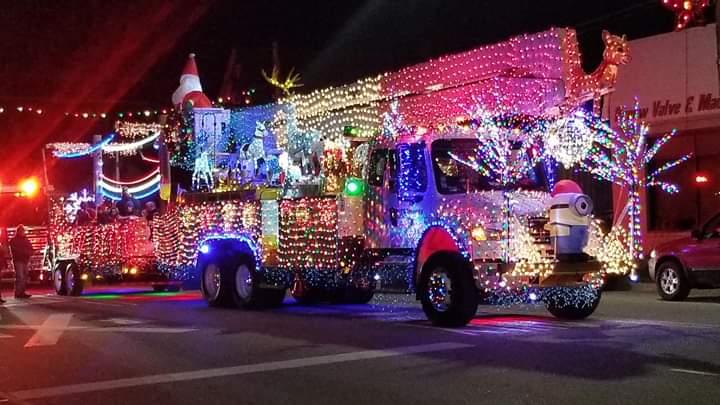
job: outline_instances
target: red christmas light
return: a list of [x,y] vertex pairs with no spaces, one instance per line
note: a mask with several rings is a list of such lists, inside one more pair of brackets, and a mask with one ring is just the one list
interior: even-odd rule
[[683,29],[694,19],[702,20],[702,15],[704,11],[709,5],[709,0],[663,0],[663,5],[667,8],[673,11],[676,15],[675,31],[679,31]]

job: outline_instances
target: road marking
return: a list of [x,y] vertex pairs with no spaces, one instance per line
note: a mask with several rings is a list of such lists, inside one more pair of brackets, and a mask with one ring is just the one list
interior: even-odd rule
[[113,323],[119,325],[136,325],[141,324],[146,322],[142,320],[133,319],[121,318],[110,318],[112,319],[107,319],[103,321]]
[[11,338],[14,336],[0,333],[0,339],[5,338]]
[[670,369],[670,371],[675,372],[689,374],[697,375],[710,376],[720,376],[720,374],[718,373],[707,372],[694,370],[682,369],[678,369],[672,368],[674,369]]
[[56,344],[64,331],[68,326],[74,314],[51,314],[39,327],[35,333],[27,342],[24,347],[26,348],[40,346],[51,346]]
[[219,377],[225,377],[264,372],[357,361],[435,352],[474,347],[473,345],[459,343],[446,342],[424,345],[401,347],[383,350],[371,350],[279,361],[228,367],[174,373],[150,375],[142,377],[120,379],[34,389],[13,392],[9,396],[21,400],[27,400],[116,389],[195,380]]

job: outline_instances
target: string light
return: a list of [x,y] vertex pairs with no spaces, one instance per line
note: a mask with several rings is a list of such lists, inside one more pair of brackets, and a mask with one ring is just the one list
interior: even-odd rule
[[107,146],[111,142],[112,142],[116,134],[112,134],[93,146],[87,143],[53,143],[46,145],[47,148],[53,150],[53,156],[60,158],[74,158],[87,156]]
[[597,133],[595,143],[583,165],[584,169],[601,179],[614,183],[629,190],[628,210],[629,222],[630,251],[633,257],[643,258],[642,242],[640,190],[652,186],[656,186],[669,193],[678,193],[677,185],[660,180],[659,176],[674,167],[688,160],[693,154],[687,154],[675,160],[665,163],[647,175],[643,174],[646,166],[655,156],[662,147],[676,135],[675,129],[657,140],[653,147],[647,148],[646,138],[650,128],[641,119],[639,102],[636,98],[633,109],[628,110],[624,109],[617,117],[618,130],[614,131],[605,124],[596,122],[596,127],[600,129]]
[[695,19],[702,20],[705,9],[709,6],[710,2],[709,0],[662,0],[663,5],[675,13],[676,17],[675,30],[679,31],[683,29],[691,22]]

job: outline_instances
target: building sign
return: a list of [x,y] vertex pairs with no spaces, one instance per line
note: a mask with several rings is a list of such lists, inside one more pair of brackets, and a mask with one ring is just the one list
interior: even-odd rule
[[648,122],[653,130],[663,131],[672,126],[680,129],[716,126],[720,115],[720,96],[718,76],[716,31],[715,24],[630,41],[632,60],[630,64],[620,67],[618,81],[614,92],[607,96],[608,111],[614,114],[619,113],[624,106],[631,107],[636,97],[640,104],[642,118]]

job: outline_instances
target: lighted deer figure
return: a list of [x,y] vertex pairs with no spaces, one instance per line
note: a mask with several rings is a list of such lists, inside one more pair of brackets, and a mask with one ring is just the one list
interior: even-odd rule
[[604,30],[602,34],[602,38],[605,45],[605,49],[603,55],[603,60],[595,71],[589,74],[583,76],[573,85],[572,95],[579,100],[594,99],[594,114],[599,116],[600,100],[602,96],[609,93],[614,86],[617,80],[618,66],[629,63],[631,59],[629,44],[625,36],[620,36],[614,35]]

